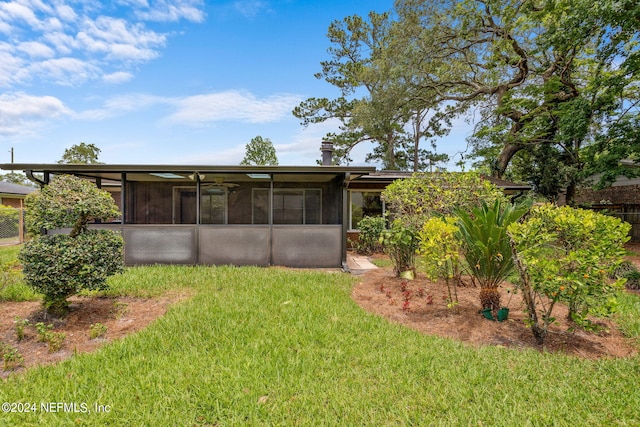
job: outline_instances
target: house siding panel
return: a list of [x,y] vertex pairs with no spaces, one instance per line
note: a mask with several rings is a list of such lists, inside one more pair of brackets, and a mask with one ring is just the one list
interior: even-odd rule
[[126,265],[171,264],[197,264],[196,226],[182,226],[174,225],[172,226],[126,226],[123,233],[125,241],[125,261]]
[[250,265],[267,266],[270,261],[269,226],[201,226],[199,239],[200,255],[200,263],[211,265]]
[[278,265],[284,265],[294,267],[310,267],[319,268],[342,267],[342,226],[311,226],[274,226],[273,235],[273,264]]

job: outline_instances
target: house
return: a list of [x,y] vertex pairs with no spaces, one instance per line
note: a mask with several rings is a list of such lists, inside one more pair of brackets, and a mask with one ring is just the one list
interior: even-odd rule
[[0,205],[8,206],[16,208],[20,208],[23,206],[23,202],[26,196],[36,190],[34,188],[12,183],[0,181]]
[[[376,172],[374,167],[352,166],[320,166],[302,167],[280,166],[138,165],[72,164],[4,164],[3,169],[22,170],[32,179],[44,185],[56,174],[70,174],[93,180],[98,187],[110,191],[123,215],[110,223],[95,224],[94,227],[114,229],[122,232],[125,242],[125,263],[129,265],[163,263],[186,264],[278,265],[293,267],[340,267],[345,265],[347,256],[347,235],[356,233],[357,222],[364,215],[382,214],[385,210],[379,194],[393,180],[407,177],[411,174]],[[502,181],[505,191],[528,190]]]
[[[381,195],[383,190],[390,184],[396,180],[408,178],[412,177],[413,172],[397,171],[379,171],[363,175],[349,182],[348,190],[349,205],[350,207],[349,212],[347,238],[350,246],[353,242],[357,241],[359,235],[358,226],[359,221],[366,216],[380,216],[384,215],[386,211],[386,207]],[[487,180],[495,185],[503,191],[507,196],[517,197],[533,188],[529,185],[515,183],[501,179],[483,175],[483,179]]]
[[[624,176],[618,176],[610,186],[599,190],[593,188],[594,183],[596,183],[600,180],[601,174],[597,174],[589,178],[585,184],[578,191],[574,200],[577,205],[618,217],[632,226],[630,233],[631,240],[636,241],[640,241],[640,178],[628,178]],[[634,162],[630,161],[623,161],[620,163],[630,168],[639,166]]]
[[274,166],[195,166],[75,164],[5,164],[2,169],[23,170],[27,176],[43,185],[55,174],[71,174],[94,181],[97,186],[111,192],[123,215],[110,223],[97,224],[93,226],[121,231],[125,240],[125,263],[129,265],[162,263],[191,264],[275,265],[297,267],[341,267],[346,261],[346,237],[348,212],[347,191],[349,181],[376,170],[372,167],[340,167],[326,166],[304,167]]

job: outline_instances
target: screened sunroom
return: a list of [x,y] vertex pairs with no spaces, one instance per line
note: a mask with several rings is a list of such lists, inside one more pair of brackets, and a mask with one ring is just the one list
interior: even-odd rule
[[[337,167],[329,166],[307,167],[196,166],[12,164],[2,165],[3,169],[24,170],[29,176],[45,185],[55,174],[72,174],[94,181],[97,186],[110,192],[121,209],[122,217],[94,226],[121,230],[125,240],[125,262],[130,265],[163,263],[188,264],[277,265],[295,267],[341,267],[346,260],[346,239],[349,215],[347,200],[348,181],[376,170],[369,167]],[[50,232],[62,232],[66,230],[50,230]]]

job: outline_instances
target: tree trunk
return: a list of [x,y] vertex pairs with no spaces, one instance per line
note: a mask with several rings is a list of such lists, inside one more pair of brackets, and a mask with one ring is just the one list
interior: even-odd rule
[[387,135],[386,160],[386,170],[397,170],[395,155],[394,138],[392,133]]
[[520,288],[522,291],[529,323],[531,326],[532,332],[537,344],[542,345],[547,332],[546,325],[540,326],[535,299],[535,293],[532,287],[525,267],[518,255],[515,243],[511,238],[510,243],[514,263],[521,279],[521,283]]
[[574,205],[574,201],[576,194],[576,187],[575,183],[571,182],[567,186],[565,194],[565,204],[569,206],[573,206]]
[[482,309],[490,308],[493,312],[497,312],[501,307],[500,298],[500,294],[497,287],[486,287],[480,289],[480,300]]
[[515,154],[523,148],[522,146],[511,144],[506,144],[498,156],[496,163],[496,166],[492,173],[493,177],[502,178],[511,160]]

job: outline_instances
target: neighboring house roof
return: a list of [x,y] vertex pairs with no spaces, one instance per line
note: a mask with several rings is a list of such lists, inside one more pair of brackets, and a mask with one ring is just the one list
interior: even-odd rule
[[21,198],[31,193],[36,190],[35,188],[7,182],[0,181],[0,195],[6,196],[16,196],[16,198]]
[[492,183],[498,187],[507,190],[520,190],[524,191],[531,190],[533,186],[526,184],[520,184],[516,183],[506,180],[490,176],[482,175],[482,178]]

